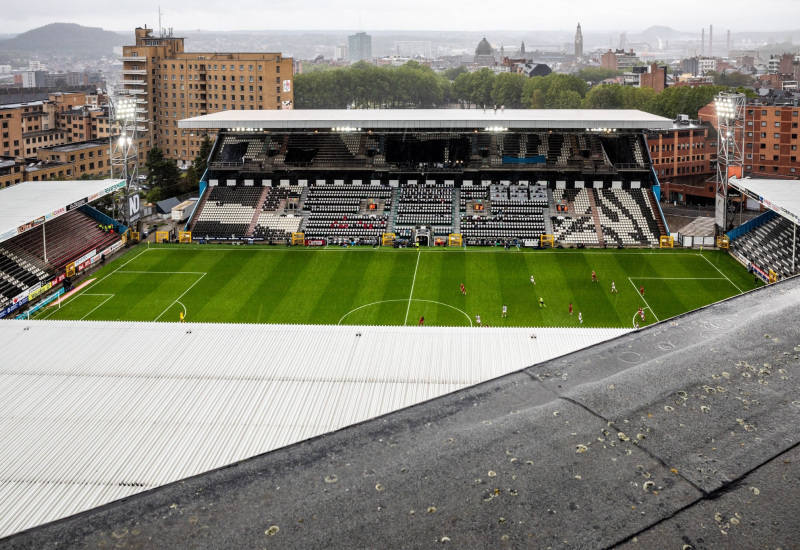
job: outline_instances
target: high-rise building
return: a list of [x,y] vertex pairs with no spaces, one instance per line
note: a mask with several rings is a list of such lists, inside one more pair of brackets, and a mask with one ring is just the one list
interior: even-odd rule
[[227,110],[269,110],[293,108],[292,58],[283,58],[282,53],[206,53],[184,52],[184,38],[174,37],[171,30],[153,37],[153,29],[137,28],[135,32],[135,45],[123,47],[122,92],[137,98],[138,129],[140,134],[148,136],[150,145],[157,145],[168,158],[176,160],[179,165],[190,165],[198,152],[203,135],[179,129],[177,123],[181,119]]
[[576,58],[583,58],[583,39],[582,34],[581,27],[580,23],[578,23],[574,41],[574,53]]
[[348,50],[349,60],[353,62],[364,60],[370,60],[372,56],[371,35],[368,35],[364,32],[360,32],[353,35],[348,36]]

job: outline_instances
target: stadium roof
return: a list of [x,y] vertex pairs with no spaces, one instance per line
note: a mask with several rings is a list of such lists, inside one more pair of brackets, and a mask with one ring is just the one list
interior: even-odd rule
[[224,111],[179,121],[179,127],[187,129],[213,129],[270,130],[346,128],[351,129],[460,129],[469,130],[490,128],[525,129],[613,129],[646,130],[669,129],[674,125],[672,120],[636,110],[588,110],[580,109],[560,110],[508,109],[495,111],[491,109],[378,109],[369,110],[354,109],[350,110],[300,110]]
[[71,210],[95,200],[125,186],[124,180],[109,179],[105,180],[89,180],[25,182],[0,190],[0,243],[17,235],[42,224]]
[[0,425],[4,439],[0,456],[0,537],[360,422],[625,334],[628,329],[532,329],[186,324],[55,321],[0,321]]
[[800,181],[794,180],[757,179],[746,178],[742,179],[732,178],[728,181],[732,186],[749,195],[780,215],[789,219],[796,224],[800,224]]
[[[457,548],[619,548],[624,550],[793,548],[800,539],[798,484],[800,477],[800,400],[798,396],[800,279],[795,277],[563,357],[366,422],[177,483],[3,541],[8,549],[99,546],[223,548],[429,548],[439,545]],[[196,434],[205,428],[221,437],[239,432],[247,442],[254,426],[229,422],[235,394],[259,393],[259,377],[219,379],[226,391],[217,400],[207,378],[175,379],[169,373],[195,370],[194,365],[163,363],[129,381],[119,377],[115,361],[132,355],[122,351],[108,363],[109,375],[95,379],[97,394],[117,385],[131,410],[143,410],[97,438],[97,448],[143,437],[135,424],[149,412],[163,445],[172,450],[180,443],[166,436],[174,403],[193,393],[204,396],[195,409],[217,408],[219,431],[205,426],[200,416],[179,432],[198,462]],[[39,521],[50,502],[47,490],[82,495],[120,490],[113,477],[108,485],[57,485],[65,474],[54,463],[42,479],[23,478],[4,466],[0,473],[20,485],[42,483]],[[373,336],[374,355],[390,358],[400,344],[412,351],[404,371],[447,382],[416,348],[416,337],[428,332],[408,329],[405,342]],[[331,379],[318,395],[293,389],[289,401],[304,399],[321,410],[337,401],[325,392],[337,386]],[[38,344],[57,333],[31,324],[30,331],[13,335],[38,358]],[[232,333],[206,343],[158,325],[152,335],[166,329],[176,348],[199,346],[209,350]],[[498,364],[530,344],[499,331]],[[484,329],[474,329],[475,343],[465,337],[458,353],[463,364],[482,351]],[[97,335],[85,343],[105,345],[125,329],[98,323]],[[287,331],[281,352],[289,359],[298,342],[316,337]],[[89,432],[102,409],[63,418],[64,428],[80,418]],[[70,396],[69,364],[48,382]],[[43,384],[49,368],[15,381],[18,386]],[[124,476],[149,449],[138,449],[135,455],[122,458]],[[36,426],[44,437],[57,430],[48,414]],[[252,410],[253,418],[263,417],[271,404],[262,398]],[[54,455],[60,463],[94,462],[92,453],[69,459]],[[376,402],[351,396],[347,399],[367,408]],[[181,458],[176,453],[163,463],[165,471]],[[76,327],[70,326],[58,340],[67,342]],[[292,371],[298,380],[316,368]],[[262,348],[254,348],[250,361],[263,356]],[[26,408],[18,416],[35,425]],[[14,331],[30,323],[12,323]],[[148,357],[159,357],[160,346]]]

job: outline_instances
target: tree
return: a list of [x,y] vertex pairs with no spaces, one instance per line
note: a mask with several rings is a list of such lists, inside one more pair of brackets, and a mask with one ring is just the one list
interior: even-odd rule
[[165,158],[162,150],[154,145],[147,154],[146,167],[148,171],[148,182],[154,186],[153,191],[157,188],[178,188],[181,182],[181,175],[175,163],[171,160]]
[[593,87],[587,94],[582,104],[583,108],[590,109],[619,109],[623,108],[624,101],[623,94],[623,86],[616,84],[607,84]]
[[199,190],[199,176],[197,171],[194,166],[190,166],[184,173],[181,179],[180,188],[181,193],[187,193]]
[[494,78],[492,90],[492,101],[494,105],[504,106],[510,108],[522,108],[522,92],[525,84],[528,79],[526,76],[513,73],[501,73]]
[[586,82],[598,83],[610,78],[613,78],[624,75],[624,71],[597,67],[587,67],[582,69],[577,73],[577,77]]
[[537,109],[568,108],[572,109],[580,108],[581,101],[585,96],[588,90],[586,82],[575,76],[553,73],[546,76],[530,78],[525,84],[522,94],[522,104],[527,107]]
[[212,143],[208,135],[205,135],[200,145],[200,148],[196,157],[193,162],[193,167],[198,176],[202,176],[205,172],[207,168],[207,163],[211,153]]
[[753,75],[744,74],[740,72],[734,72],[728,73],[724,72],[720,73],[715,71],[707,71],[706,76],[713,77],[715,85],[729,87],[733,88],[751,86],[754,81]]
[[446,69],[443,74],[450,82],[454,81],[460,75],[468,72],[467,68],[463,66],[453,67],[455,68]]

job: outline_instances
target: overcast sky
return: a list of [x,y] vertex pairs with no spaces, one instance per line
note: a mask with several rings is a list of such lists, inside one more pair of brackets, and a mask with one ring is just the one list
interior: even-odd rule
[[766,4],[751,0],[670,0],[663,2],[640,2],[636,0],[576,0],[560,1],[462,0],[438,3],[427,0],[408,0],[401,2],[354,0],[290,0],[285,2],[256,0],[163,0],[151,2],[101,2],[85,0],[34,0],[26,2],[2,0],[0,33],[19,33],[53,22],[70,22],[120,31],[146,25],[157,29],[159,2],[163,13],[162,26],[182,30],[449,30],[489,31],[494,30],[572,30],[579,21],[585,31],[641,31],[652,25],[666,25],[677,30],[696,31],[711,24],[720,30],[781,31],[800,27],[800,0],[772,0]]

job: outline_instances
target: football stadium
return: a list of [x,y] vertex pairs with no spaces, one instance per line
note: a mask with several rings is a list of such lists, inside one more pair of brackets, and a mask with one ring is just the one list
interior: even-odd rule
[[[195,207],[181,228],[145,237],[142,227],[126,226],[92,207],[92,202],[125,187],[125,181],[29,182],[0,191],[0,418],[7,443],[0,459],[0,547],[127,545],[164,545],[316,547],[382,547],[410,531],[409,548],[452,541],[461,546],[611,547],[642,539],[655,549],[668,536],[687,543],[681,523],[717,499],[755,498],[753,475],[790,463],[798,434],[779,427],[800,413],[792,369],[797,367],[797,228],[800,218],[795,182],[731,178],[731,187],[764,207],[760,216],[687,248],[667,224],[643,132],[671,127],[672,121],[637,111],[480,110],[231,111],[180,121],[188,132],[210,131],[217,134]],[[716,541],[744,522],[734,500],[711,533],[695,529],[693,536]],[[762,482],[778,499],[794,489]],[[267,501],[267,516],[255,518],[254,503]],[[762,504],[747,502],[767,520]],[[595,513],[605,528],[591,528]]]

